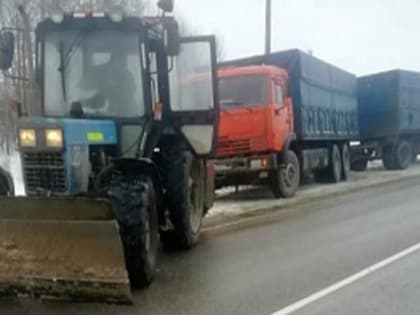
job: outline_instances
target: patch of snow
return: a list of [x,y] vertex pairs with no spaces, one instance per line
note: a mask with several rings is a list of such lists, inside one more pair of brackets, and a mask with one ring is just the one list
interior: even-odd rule
[[385,171],[381,161],[375,161],[369,164],[369,169],[365,172],[352,172],[349,181],[336,184],[328,184],[310,183],[302,186],[297,193],[296,197],[289,199],[274,199],[269,188],[260,186],[241,186],[238,191],[233,187],[229,187],[216,191],[216,202],[214,206],[208,213],[206,220],[210,221],[218,217],[232,217],[260,211],[272,208],[286,207],[300,200],[303,200],[331,195],[342,192],[349,191],[362,187],[368,188],[380,184],[395,180],[400,180],[414,176],[420,176],[420,161],[406,170],[398,171]]
[[11,154],[7,154],[0,150],[0,166],[11,174],[14,182],[15,190],[15,194],[19,196],[24,196],[25,192],[23,176],[20,156],[18,152],[12,152]]

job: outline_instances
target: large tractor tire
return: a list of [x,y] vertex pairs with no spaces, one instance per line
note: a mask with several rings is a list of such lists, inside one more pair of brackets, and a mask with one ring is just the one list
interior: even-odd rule
[[286,157],[286,165],[279,165],[277,170],[274,171],[271,175],[271,187],[273,194],[275,198],[288,198],[293,197],[296,193],[298,189],[300,182],[301,177],[300,174],[300,167],[298,158],[294,152],[289,150]]
[[148,286],[151,283],[155,275],[159,241],[158,236],[158,231],[159,227],[156,205],[156,196],[153,187],[153,183],[149,178],[140,176],[116,176],[112,180],[109,194],[114,213],[119,223],[120,233],[124,249],[126,265],[131,285],[136,288]]
[[205,201],[205,166],[203,161],[195,158],[189,151],[176,150],[172,150],[171,155],[165,154],[165,185],[166,189],[165,196],[165,202],[167,206],[172,227],[168,229],[161,229],[160,234],[160,239],[165,248],[171,250],[185,250],[193,248],[198,243],[201,232],[202,220],[204,215]]
[[346,181],[348,180],[350,176],[351,166],[351,159],[349,146],[347,144],[343,144],[341,148],[342,169],[342,178],[345,182]]

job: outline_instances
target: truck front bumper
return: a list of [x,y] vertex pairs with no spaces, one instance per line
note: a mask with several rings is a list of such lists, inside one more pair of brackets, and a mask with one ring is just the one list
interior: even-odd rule
[[247,157],[228,158],[218,159],[215,161],[216,177],[216,187],[219,188],[226,186],[251,185],[260,183],[268,180],[271,171],[277,168],[278,165],[277,156],[274,152],[270,154],[258,155]]

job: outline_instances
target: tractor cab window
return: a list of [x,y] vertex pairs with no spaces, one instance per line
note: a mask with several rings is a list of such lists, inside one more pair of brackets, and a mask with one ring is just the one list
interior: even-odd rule
[[142,73],[139,38],[137,32],[122,32],[110,30],[108,31],[92,31],[85,33],[78,31],[72,31],[54,32],[47,35],[45,41],[45,67],[45,97],[44,108],[46,116],[70,116],[72,103],[80,103],[84,115],[98,117],[136,117],[143,116],[145,110],[143,92]]
[[246,76],[236,76],[220,78],[219,83],[220,102],[222,107],[226,108],[230,108],[246,106],[262,105],[267,104],[268,96],[268,79],[266,76],[254,75],[248,75]]

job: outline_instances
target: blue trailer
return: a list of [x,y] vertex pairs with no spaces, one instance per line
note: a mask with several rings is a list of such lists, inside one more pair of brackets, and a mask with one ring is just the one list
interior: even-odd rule
[[368,160],[382,159],[385,168],[391,170],[408,168],[415,160],[419,152],[420,134],[420,73],[400,70],[395,70],[362,77],[358,78],[358,100],[359,112],[360,144],[352,148],[352,168],[357,171],[365,171]]

